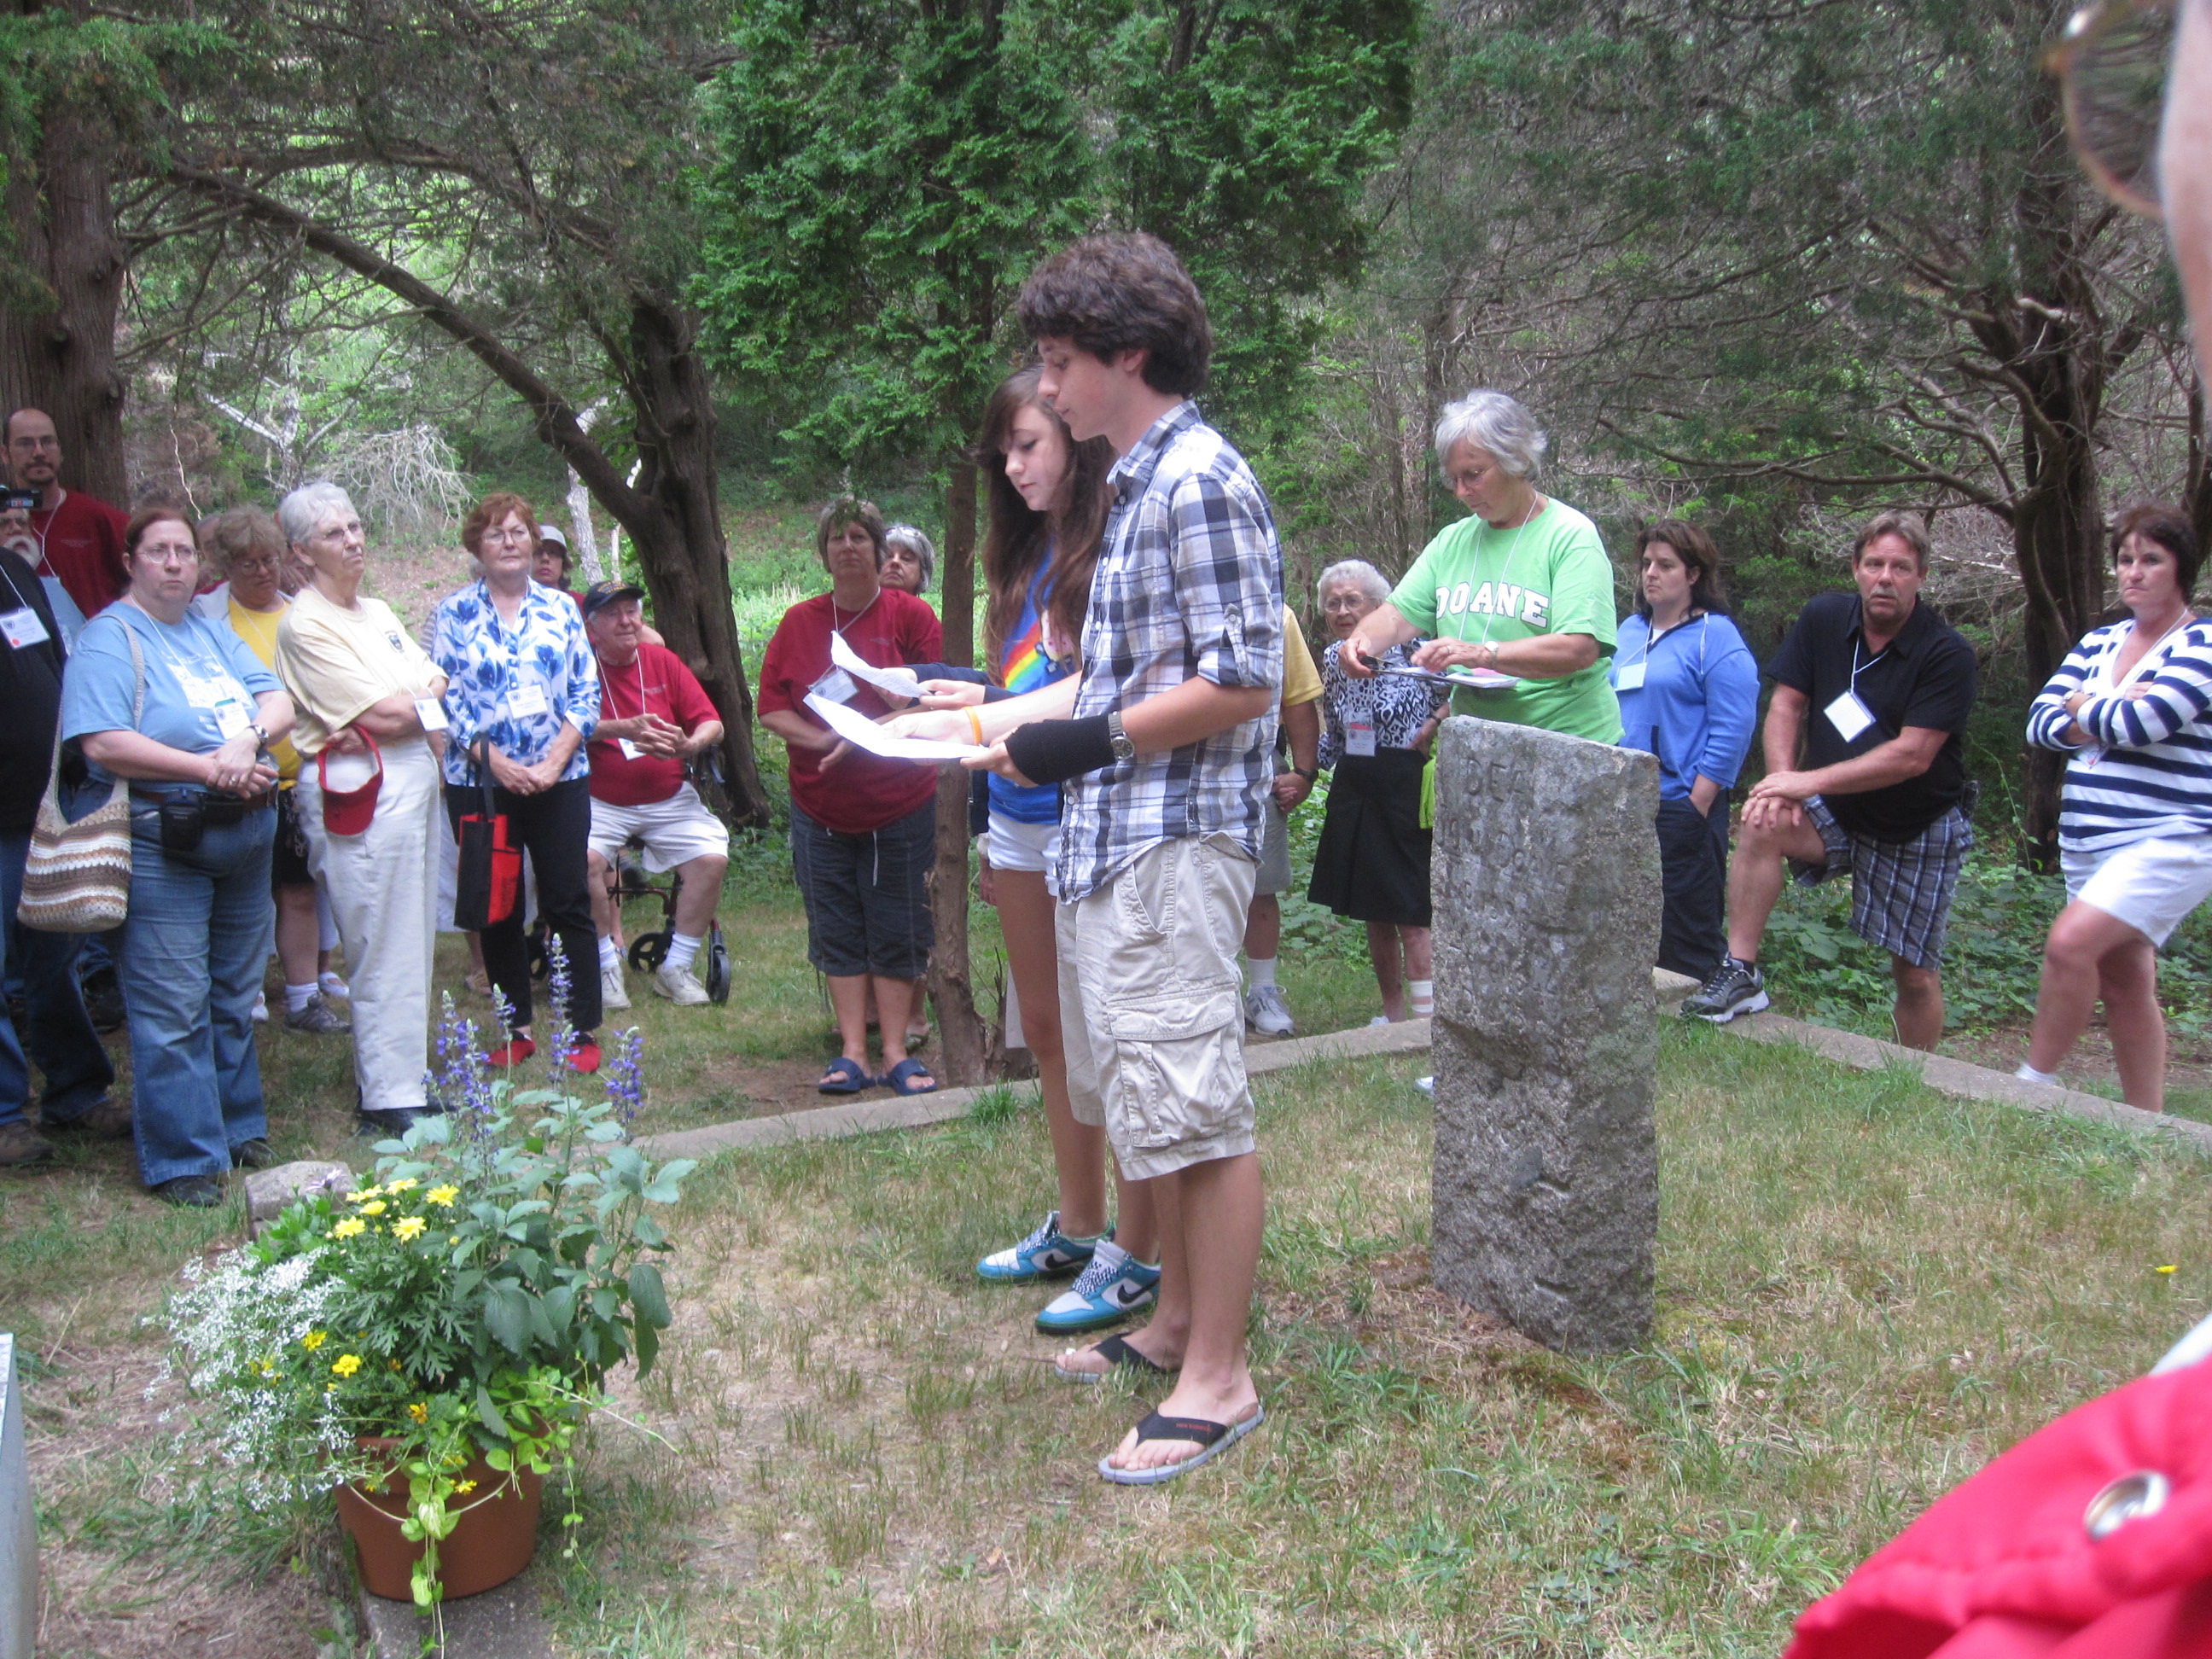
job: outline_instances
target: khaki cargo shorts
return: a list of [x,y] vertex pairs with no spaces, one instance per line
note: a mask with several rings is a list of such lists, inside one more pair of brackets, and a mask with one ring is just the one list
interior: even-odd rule
[[1173,839],[1145,851],[1092,893],[1058,908],[1057,932],[1062,1028],[1072,1109],[1078,1121],[1104,1129],[1126,1179],[1141,1180],[1255,1150],[1254,1105],[1245,1072],[1238,957],[1258,866],[1231,839]]

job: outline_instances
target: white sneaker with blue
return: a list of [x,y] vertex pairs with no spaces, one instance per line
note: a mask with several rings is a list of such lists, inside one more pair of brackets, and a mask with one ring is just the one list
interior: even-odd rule
[[1073,1285],[1038,1315],[1035,1322],[1039,1331],[1057,1334],[1083,1333],[1114,1324],[1152,1306],[1157,1300],[1161,1268],[1140,1263],[1109,1238],[1099,1240],[1090,1263]]
[[985,1257],[977,1264],[978,1275],[988,1282],[1005,1284],[1018,1284],[1074,1273],[1089,1263],[1100,1240],[1079,1240],[1066,1236],[1059,1230],[1060,1212],[1051,1212],[1040,1226],[1018,1245]]

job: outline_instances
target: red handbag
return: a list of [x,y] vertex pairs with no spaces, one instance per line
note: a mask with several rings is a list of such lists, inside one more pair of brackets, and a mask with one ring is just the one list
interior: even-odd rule
[[454,926],[464,932],[480,932],[507,919],[514,913],[520,887],[522,854],[511,844],[509,819],[495,811],[487,741],[479,744],[475,763],[482,797],[482,813],[464,815],[459,824],[459,856],[455,894]]
[[2141,1378],[2079,1407],[2006,1452],[1935,1504],[1799,1619],[1785,1659],[2168,1659],[2212,1656],[2212,1362]]

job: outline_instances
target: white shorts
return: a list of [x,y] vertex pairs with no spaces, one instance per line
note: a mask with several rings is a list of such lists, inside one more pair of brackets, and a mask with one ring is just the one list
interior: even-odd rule
[[985,849],[993,869],[1044,872],[1048,892],[1057,897],[1056,866],[1060,827],[1058,822],[1034,824],[1014,820],[994,812],[989,815]]
[[2212,835],[2151,838],[2100,853],[2061,852],[2069,899],[2086,902],[2136,928],[2160,947],[2182,921],[2212,893]]
[[590,849],[611,861],[634,836],[643,842],[645,866],[650,872],[662,872],[702,855],[728,855],[729,831],[705,806],[691,783],[685,781],[673,795],[660,802],[633,806],[619,805],[592,798]]

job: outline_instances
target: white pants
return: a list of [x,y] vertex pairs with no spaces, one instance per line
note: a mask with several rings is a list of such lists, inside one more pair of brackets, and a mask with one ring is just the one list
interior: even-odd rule
[[320,793],[313,765],[302,768],[297,802],[309,844],[311,869],[329,893],[349,965],[356,1073],[363,1110],[420,1109],[425,1103],[424,1077],[428,1049],[440,840],[436,826],[442,818],[438,769],[426,743],[418,739],[382,748],[383,778],[371,825],[359,836],[333,836],[324,829]]

